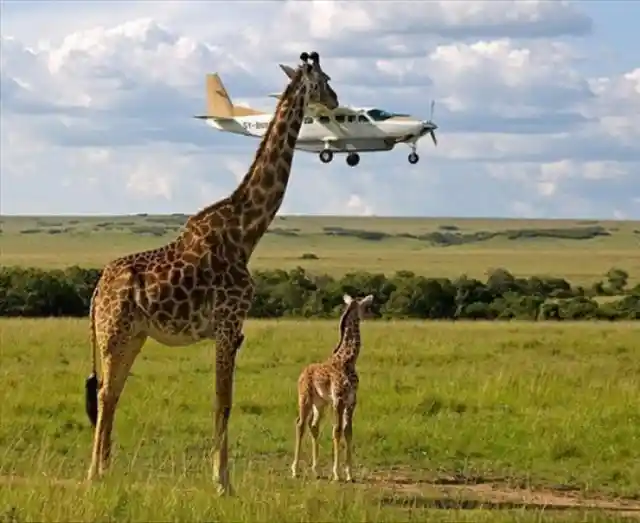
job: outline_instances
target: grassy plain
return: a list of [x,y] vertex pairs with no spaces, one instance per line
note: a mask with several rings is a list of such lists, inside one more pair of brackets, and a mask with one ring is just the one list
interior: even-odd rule
[[[325,358],[336,340],[336,321],[248,321],[246,342],[239,354],[234,408],[231,420],[232,477],[238,497],[218,500],[209,482],[213,387],[212,348],[207,342],[186,349],[171,349],[149,341],[133,369],[116,418],[113,470],[102,484],[88,489],[82,482],[88,465],[92,433],[83,411],[83,381],[90,368],[87,320],[56,320],[2,319],[2,363],[0,370],[0,521],[496,521],[609,521],[640,515],[640,364],[639,327],[631,324],[448,323],[371,321],[363,325],[363,351],[359,364],[361,387],[355,423],[356,484],[343,485],[307,478],[295,481],[289,477],[296,403],[295,386],[298,373],[306,363]],[[320,467],[326,476],[330,470],[330,428],[324,424]],[[303,468],[308,464],[309,446],[305,440]],[[602,509],[586,509],[586,497]]]
[[[419,274],[442,277],[456,277],[464,273],[483,279],[490,268],[505,267],[518,276],[551,275],[564,277],[575,283],[588,284],[598,280],[614,265],[631,273],[631,284],[640,281],[640,221],[534,220],[434,218],[384,218],[279,216],[259,246],[251,262],[253,269],[293,268],[299,266],[316,273],[329,273],[337,276],[356,269],[390,274],[398,270],[410,270]],[[111,258],[141,249],[157,247],[174,238],[187,217],[180,215],[155,216],[136,215],[112,217],[2,217],[2,234],[0,238],[0,252],[2,265],[16,264],[52,268],[77,264],[86,267],[100,267]],[[460,245],[443,246],[407,236],[418,236],[435,232],[471,235],[475,233],[530,229],[573,229],[601,226],[609,235],[588,239],[575,239],[540,237],[509,239],[502,234],[488,240],[468,241]],[[383,233],[384,237],[376,240],[332,234],[332,228]],[[318,259],[302,259],[304,253],[313,253]]]

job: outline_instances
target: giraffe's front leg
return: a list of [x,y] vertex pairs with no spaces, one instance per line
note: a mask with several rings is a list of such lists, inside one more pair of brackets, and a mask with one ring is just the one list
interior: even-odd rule
[[214,480],[217,484],[219,493],[233,495],[233,490],[230,480],[228,468],[228,427],[232,404],[236,352],[239,348],[238,338],[238,331],[220,330],[216,336],[216,391],[213,459],[213,472]]
[[340,442],[343,430],[343,423],[345,408],[343,400],[339,399],[334,407],[334,418],[332,439],[333,445],[333,472],[332,477],[333,481],[340,481],[339,466]]

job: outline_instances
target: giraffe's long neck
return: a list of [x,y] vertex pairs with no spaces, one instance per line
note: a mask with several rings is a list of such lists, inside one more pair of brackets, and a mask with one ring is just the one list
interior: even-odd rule
[[332,359],[346,365],[355,365],[360,352],[361,345],[360,324],[357,310],[353,310],[345,313],[341,319],[340,328],[341,338],[332,355]]
[[296,144],[302,123],[307,100],[307,90],[302,81],[300,71],[290,83],[277,106],[275,113],[259,146],[249,171],[233,194],[232,198],[240,210],[240,223],[243,236],[242,243],[247,259],[251,256],[258,242],[267,231],[282,203],[288,183]]

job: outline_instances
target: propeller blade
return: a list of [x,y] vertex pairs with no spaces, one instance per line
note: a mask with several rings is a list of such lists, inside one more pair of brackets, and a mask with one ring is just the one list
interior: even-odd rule
[[434,144],[434,146],[437,146],[437,141],[435,133],[432,129],[429,134],[431,135],[432,140]]
[[433,119],[435,104],[435,100],[433,100],[431,101],[430,110],[430,120],[434,120]]

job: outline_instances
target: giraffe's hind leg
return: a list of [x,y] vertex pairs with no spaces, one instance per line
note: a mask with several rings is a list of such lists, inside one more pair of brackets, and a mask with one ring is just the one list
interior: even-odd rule
[[318,478],[318,466],[319,444],[319,439],[320,425],[323,414],[324,405],[314,404],[312,408],[312,416],[309,420],[310,435],[312,440],[312,460],[311,469],[315,478]]
[[298,474],[298,468],[302,442],[305,430],[305,427],[311,415],[312,402],[308,395],[304,394],[299,397],[299,413],[296,422],[296,435],[294,451],[294,458],[291,467],[292,477],[296,478]]
[[346,449],[345,462],[345,476],[346,481],[351,482],[353,481],[352,472],[352,463],[353,449],[352,445],[353,423],[353,419],[356,406],[355,400],[352,404],[347,406],[344,413],[344,436]]
[[102,384],[98,394],[98,416],[95,431],[91,464],[88,474],[88,479],[92,480],[102,475],[109,467],[111,452],[111,436],[116,408],[132,366],[146,339],[146,335],[128,336],[121,335],[108,337],[104,345],[105,349],[101,351],[102,357]]

